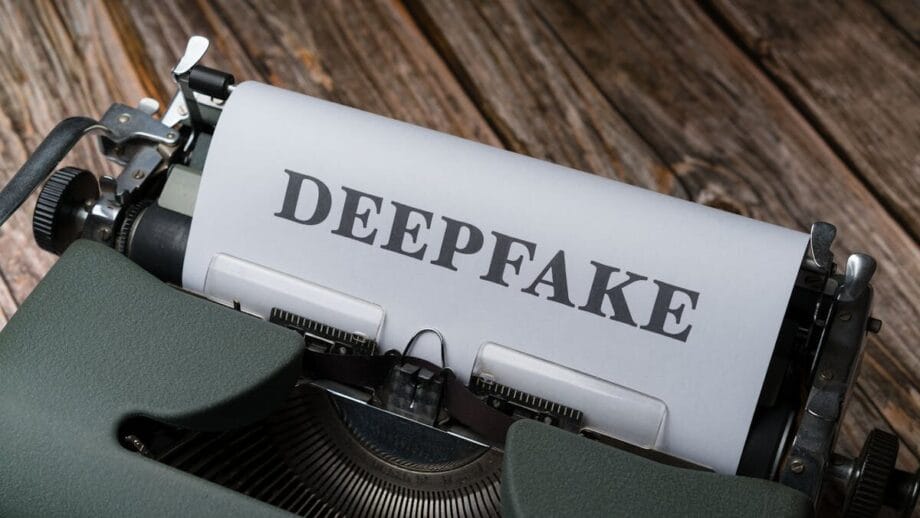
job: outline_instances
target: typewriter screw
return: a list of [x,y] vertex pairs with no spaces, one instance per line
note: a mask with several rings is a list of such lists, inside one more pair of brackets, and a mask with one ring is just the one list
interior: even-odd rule
[[798,474],[802,474],[805,470],[805,465],[802,459],[798,458],[793,458],[790,463],[790,469],[793,473]]
[[123,437],[123,440],[126,444],[128,446],[136,451],[142,455],[149,457],[151,453],[149,449],[146,445],[140,438],[135,435],[131,434]]
[[127,123],[131,118],[130,114],[126,113],[122,113],[124,114],[119,115],[117,119],[117,123],[123,124]]
[[825,369],[826,370],[822,370],[819,374],[819,378],[823,381],[829,381],[833,379],[834,375],[833,371]]
[[868,321],[867,327],[867,331],[876,334],[880,332],[883,322],[879,319],[870,317]]
[[848,321],[852,318],[852,314],[849,312],[842,312],[839,316],[840,320],[844,321]]

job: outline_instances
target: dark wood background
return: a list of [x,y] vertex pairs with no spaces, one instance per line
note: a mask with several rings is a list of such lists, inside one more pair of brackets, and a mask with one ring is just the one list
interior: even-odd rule
[[[920,131],[920,5],[916,1],[838,2],[763,2],[759,0],[666,1],[644,2],[546,1],[455,2],[418,0],[294,2],[66,1],[0,0],[0,182],[9,178],[46,133],[61,118],[74,114],[100,115],[113,100],[132,104],[145,95],[166,102],[174,87],[169,73],[192,33],[211,38],[210,64],[234,73],[238,79],[257,79],[334,101],[805,231],[814,220],[826,220],[839,227],[835,251],[840,262],[851,251],[865,251],[879,259],[875,314],[885,322],[880,334],[871,337],[839,446],[851,455],[872,426],[895,431],[903,439],[900,466],[917,470],[920,447]],[[9,318],[56,258],[35,248],[29,227],[34,199],[0,231],[0,323]],[[73,164],[108,171],[89,144],[73,155]]]

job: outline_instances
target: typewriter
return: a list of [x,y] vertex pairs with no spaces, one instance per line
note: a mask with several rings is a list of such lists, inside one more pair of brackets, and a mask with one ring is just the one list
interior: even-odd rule
[[[232,75],[200,65],[208,40],[194,36],[173,72],[178,90],[161,117],[158,102],[145,98],[135,107],[114,103],[99,120],[76,116],[58,124],[0,193],[0,223],[6,220],[37,189],[41,188],[32,222],[37,245],[62,257],[0,335],[0,514],[7,516],[425,516],[644,515],[809,516],[828,488],[843,488],[843,516],[874,516],[884,508],[908,517],[917,505],[920,475],[896,469],[898,438],[881,430],[871,431],[857,459],[836,454],[834,443],[859,366],[866,334],[877,332],[883,323],[871,316],[874,258],[854,253],[839,267],[831,251],[836,229],[828,223],[815,223],[777,339],[736,474],[717,474],[703,465],[585,427],[586,420],[603,418],[604,407],[579,408],[530,393],[526,388],[476,373],[463,380],[439,364],[413,357],[412,345],[387,351],[371,337],[339,328],[315,314],[300,314],[269,304],[260,315],[244,309],[238,300],[216,300],[182,289],[182,270],[197,183],[225,103],[236,90]],[[101,153],[123,169],[115,178],[72,167],[58,168],[71,148],[85,135],[97,135]],[[252,278],[252,289],[259,291],[263,279]],[[439,335],[436,329],[422,329],[418,335]]]

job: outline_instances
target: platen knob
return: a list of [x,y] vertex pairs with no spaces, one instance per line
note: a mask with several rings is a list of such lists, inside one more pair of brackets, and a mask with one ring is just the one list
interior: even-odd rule
[[845,516],[849,518],[866,517],[873,517],[878,513],[884,501],[889,480],[894,472],[899,444],[897,437],[891,434],[875,428],[868,435],[859,456],[855,461],[847,487],[846,496],[843,508]]
[[89,171],[72,167],[66,167],[55,172],[50,176],[40,192],[33,216],[33,233],[37,243],[42,249],[60,255],[73,241],[80,237],[88,210],[100,195],[97,178]]

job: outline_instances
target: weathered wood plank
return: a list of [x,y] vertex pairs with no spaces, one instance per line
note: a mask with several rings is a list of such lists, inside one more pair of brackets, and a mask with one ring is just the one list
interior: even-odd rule
[[868,251],[878,258],[882,267],[874,282],[877,290],[876,314],[887,322],[880,335],[871,337],[859,382],[915,455],[920,451],[920,434],[916,433],[920,415],[920,360],[912,341],[920,332],[920,249],[786,99],[696,5],[678,2],[643,5],[637,2],[610,4],[576,0],[570,4],[538,3],[538,10],[612,103],[679,176],[695,200],[709,196],[726,197],[753,217],[804,230],[814,220],[834,221],[840,231],[836,249],[839,258],[852,251]]
[[155,11],[135,2],[108,5],[116,19],[131,19],[145,50],[150,64],[143,67],[158,72],[159,85],[172,85],[169,73],[189,34],[202,34],[212,39],[211,63],[236,75],[239,80],[256,79],[376,113],[433,128],[494,145],[501,144],[452,75],[398,3],[389,2],[350,2],[296,3],[284,1],[252,3],[236,0],[208,3],[163,2]]
[[[9,290],[9,286],[4,277],[0,283],[0,329],[5,326],[11,316],[14,314],[18,307],[16,302]],[[0,275],[2,275],[2,271],[0,271]]]
[[872,0],[872,2],[886,17],[893,24],[903,31],[905,35],[915,43],[920,44],[920,4],[915,0]]
[[873,6],[863,2],[819,3],[766,3],[753,0],[714,0],[713,9],[736,37],[815,123],[819,130],[847,160],[915,239],[920,238],[920,149],[916,146],[920,138],[920,49]]
[[[28,2],[2,1],[0,5],[0,17],[3,21],[3,29],[0,33],[0,45],[4,50],[0,55],[0,182],[5,183],[51,128],[65,116],[80,114],[97,115],[115,100],[135,102],[141,93],[129,62],[117,43],[113,29],[96,4],[63,2],[58,6],[48,1]],[[0,289],[0,306],[5,314],[10,315],[54,262],[54,256],[41,251],[35,246],[31,231],[31,215],[37,195],[33,195],[22,210],[16,213],[0,231],[0,268],[8,288]],[[87,167],[97,172],[106,172],[106,166],[91,144],[82,144],[74,152],[66,164]]]
[[407,6],[439,51],[446,59],[501,138],[511,150],[685,198],[687,194],[676,178],[614,109],[528,5],[509,2],[471,3],[409,1]]

